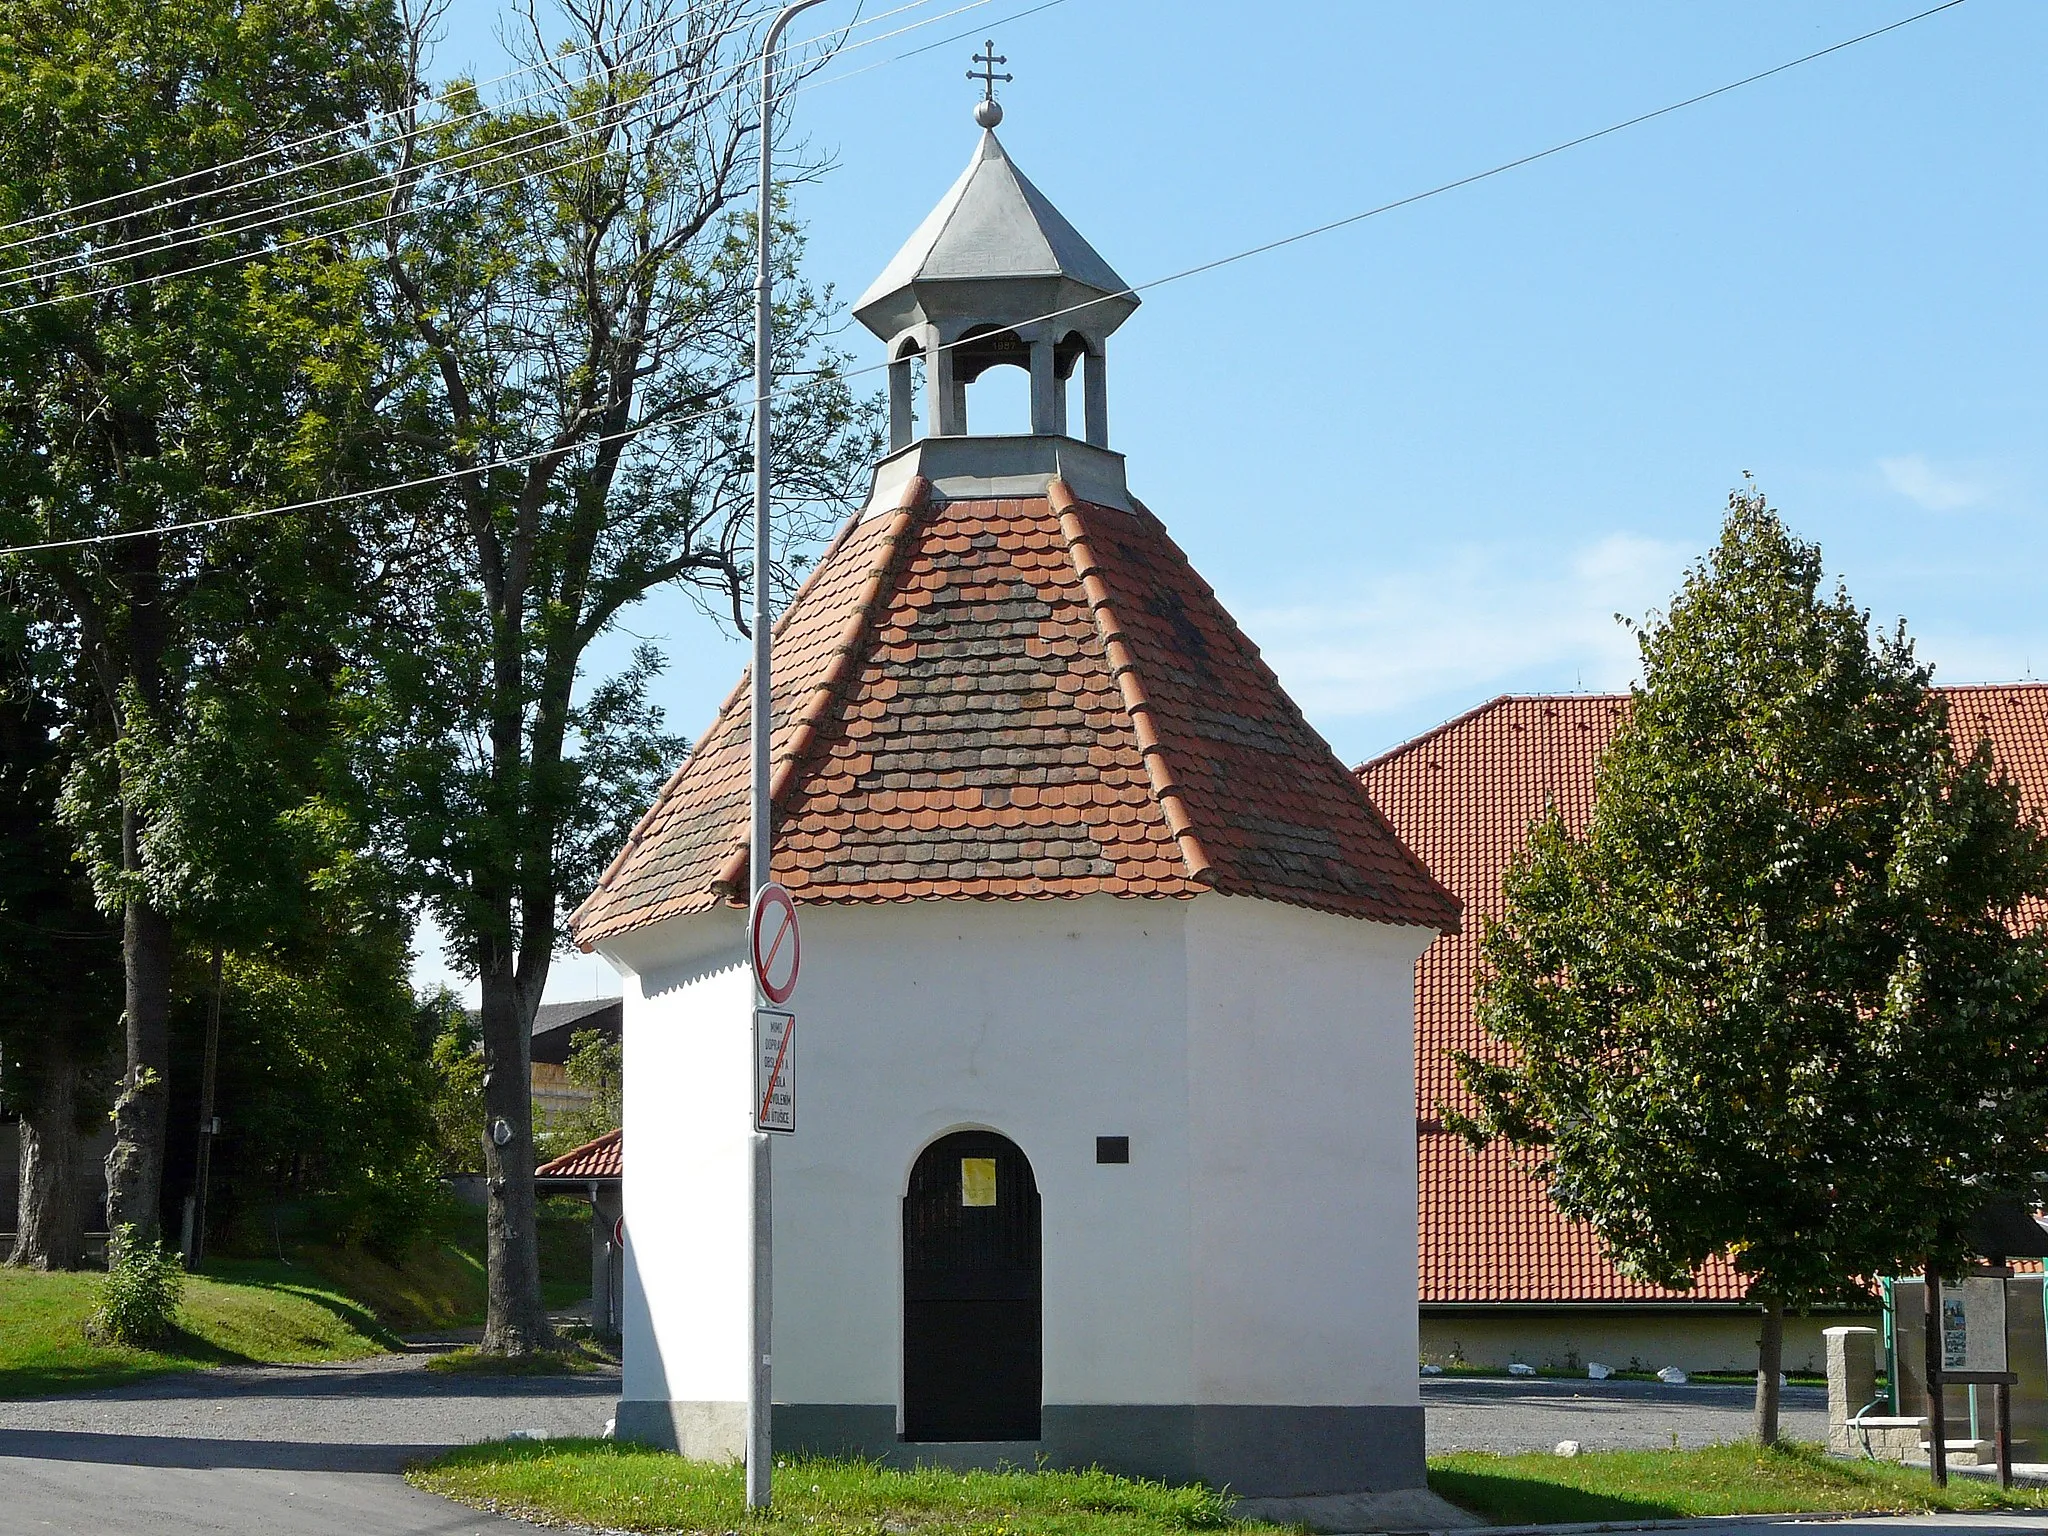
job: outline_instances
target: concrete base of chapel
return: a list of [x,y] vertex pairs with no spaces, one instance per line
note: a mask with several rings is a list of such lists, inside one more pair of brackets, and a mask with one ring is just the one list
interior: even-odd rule
[[[1362,1497],[1426,1490],[1422,1409],[1418,1406],[1230,1405],[1048,1405],[1041,1411],[1042,1438],[1032,1442],[908,1443],[899,1438],[893,1404],[776,1404],[772,1431],[777,1451],[865,1457],[898,1466],[939,1465],[963,1469],[1045,1465],[1062,1468],[1098,1466],[1119,1473],[1177,1483],[1197,1481],[1231,1489],[1242,1500],[1300,1502],[1301,1512],[1283,1517],[1327,1528],[1360,1528],[1340,1517]],[[692,1458],[729,1460],[744,1454],[744,1405],[739,1403],[620,1401],[615,1432],[618,1438],[672,1449]]]
[[673,1451],[689,1459],[724,1462],[744,1459],[746,1443],[746,1403],[728,1401],[671,1401],[622,1399],[618,1402],[613,1431],[615,1439]]

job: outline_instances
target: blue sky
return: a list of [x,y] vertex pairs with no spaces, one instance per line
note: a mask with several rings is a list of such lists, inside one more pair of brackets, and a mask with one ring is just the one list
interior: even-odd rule
[[[2026,0],[1974,0],[1914,26],[1690,110],[1352,228],[1151,293],[1110,346],[1111,443],[1129,456],[1131,486],[1164,520],[1343,758],[1359,761],[1501,691],[1619,688],[1631,680],[1634,650],[1611,616],[1658,605],[1713,536],[1728,491],[1746,469],[1881,622],[1904,617],[1944,682],[2010,680],[2048,670],[2048,263],[2048,8]],[[1917,4],[1342,3],[1312,0],[1250,8],[1201,0],[1067,0],[991,31],[1010,62],[1002,137],[1014,160],[1132,283],[1418,191],[1732,80],[1912,13]],[[837,169],[799,194],[812,278],[857,295],[957,175],[974,144],[967,59],[991,24],[1035,0],[996,0],[848,59],[846,68],[974,28],[966,40],[801,95],[799,124]],[[655,600],[627,620],[671,657],[660,695],[679,731],[700,731],[739,672],[741,649],[685,603]],[[501,70],[492,5],[456,0],[442,64]],[[1023,417],[1021,388],[987,400],[1001,371],[975,393],[977,426]],[[552,995],[581,996],[610,980],[583,957],[565,963]],[[852,16],[852,0],[825,0],[818,25]],[[937,0],[887,27],[955,8]]]

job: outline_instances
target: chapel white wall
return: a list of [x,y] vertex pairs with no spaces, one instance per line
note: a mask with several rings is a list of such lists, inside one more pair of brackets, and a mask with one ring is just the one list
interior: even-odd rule
[[[917,1153],[947,1131],[980,1126],[1010,1136],[1030,1159],[1044,1203],[1044,1401],[1050,1404],[1416,1404],[1412,964],[1431,934],[1209,894],[1191,901],[913,902],[803,909],[804,971],[797,998],[799,1133],[775,1144],[775,1396],[791,1403],[901,1404],[901,1196]],[[627,1282],[624,1399],[735,1404],[744,1400],[751,993],[733,911],[665,923],[604,946],[626,971]],[[1130,1136],[1129,1165],[1096,1164],[1097,1135]]]
[[[1103,897],[1035,902],[942,901],[803,910],[804,971],[799,994],[799,1132],[776,1149],[776,1376],[778,1400],[817,1403],[901,1403],[901,1201],[915,1157],[941,1134],[977,1126],[1012,1138],[1031,1162],[1043,1205],[1044,1400],[1053,1404],[1190,1401],[1184,926],[1189,903],[1124,901]],[[1097,1165],[1096,1136],[1129,1135],[1129,1165]]]
[[1248,1404],[1409,1405],[1418,1403],[1415,1281],[1416,1183],[1414,1119],[1413,966],[1434,931],[1357,921],[1249,898],[1204,897],[1192,902],[1187,934],[1195,1402]]
[[721,912],[670,921],[607,948],[607,958],[623,969],[624,1121],[630,1164],[623,1186],[626,1242],[622,1323],[623,1400],[743,1404],[747,1395],[746,1326],[751,1235],[748,1179],[752,980],[744,965],[738,917]]

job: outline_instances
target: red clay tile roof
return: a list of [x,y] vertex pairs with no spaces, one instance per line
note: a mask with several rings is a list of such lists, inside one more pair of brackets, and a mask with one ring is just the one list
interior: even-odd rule
[[621,1178],[623,1170],[623,1147],[622,1130],[615,1129],[592,1141],[569,1151],[535,1169],[534,1178],[541,1179],[586,1180],[612,1180]]
[[[1485,1048],[1472,1011],[1481,921],[1469,920],[1462,932],[1440,936],[1418,962],[1416,984],[1418,1158],[1420,1174],[1419,1297],[1423,1304],[1668,1301],[1725,1302],[1741,1299],[1743,1284],[1731,1265],[1719,1260],[1704,1267],[1691,1292],[1669,1292],[1628,1280],[1606,1259],[1590,1226],[1562,1219],[1517,1155],[1497,1146],[1476,1157],[1437,1122],[1437,1105],[1469,1106],[1450,1067],[1449,1052]],[[1627,695],[1500,697],[1364,765],[1358,776],[1404,841],[1463,903],[1470,919],[1500,914],[1504,870],[1525,845],[1528,826],[1554,801],[1570,825],[1583,830],[1591,814],[1595,773],[1601,754],[1629,706]],[[1989,737],[1997,760],[2034,807],[2048,806],[2048,684],[1944,688],[1959,743]]]
[[[1152,515],[1081,504],[1056,480],[1044,497],[939,501],[914,484],[900,510],[848,524],[778,626],[774,732],[775,876],[804,902],[855,902],[942,897],[1191,897],[1211,888],[1396,924],[1455,927],[1457,905],[1402,845]],[[745,886],[748,699],[738,687],[571,924],[581,945],[733,899]]]

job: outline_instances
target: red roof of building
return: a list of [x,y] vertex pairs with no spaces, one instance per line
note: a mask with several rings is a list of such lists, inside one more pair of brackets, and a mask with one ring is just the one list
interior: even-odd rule
[[[1498,1145],[1476,1156],[1438,1122],[1437,1105],[1470,1107],[1454,1076],[1449,1053],[1487,1048],[1474,1016],[1473,991],[1483,919],[1502,912],[1502,876],[1526,844],[1528,828],[1553,802],[1576,831],[1590,819],[1597,762],[1630,704],[1626,694],[1498,698],[1360,767],[1359,778],[1404,842],[1465,905],[1464,931],[1440,936],[1418,962],[1416,984],[1418,1161],[1420,1170],[1419,1297],[1424,1304],[1667,1301],[1726,1302],[1742,1299],[1744,1285],[1732,1265],[1718,1259],[1702,1269],[1691,1292],[1670,1292],[1626,1279],[1610,1264],[1590,1226],[1564,1220],[1526,1170],[1528,1160]],[[1996,759],[2034,807],[2048,806],[2048,684],[1944,688],[1959,743],[1990,739]]]
[[622,1130],[615,1129],[537,1167],[534,1174],[535,1179],[588,1180],[615,1180],[623,1178],[623,1141]]
[[[1190,897],[1212,889],[1392,923],[1454,928],[1457,905],[1392,833],[1356,780],[1314,731],[1155,516],[1077,502],[1057,480],[1043,497],[942,501],[914,482],[899,510],[849,522],[777,627],[773,873],[802,902],[866,902],[939,897]],[[731,900],[745,888],[748,696],[739,686],[571,923],[581,945]]]

